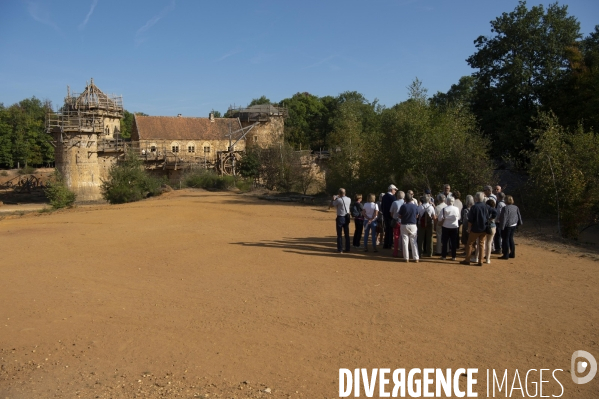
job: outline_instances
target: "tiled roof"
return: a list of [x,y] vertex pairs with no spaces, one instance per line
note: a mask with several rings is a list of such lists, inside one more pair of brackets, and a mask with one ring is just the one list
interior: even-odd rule
[[213,122],[209,118],[187,117],[145,116],[135,115],[134,137],[134,139],[143,140],[154,140],[158,139],[175,140],[228,140],[228,134],[241,128],[239,120],[235,118],[214,118]]

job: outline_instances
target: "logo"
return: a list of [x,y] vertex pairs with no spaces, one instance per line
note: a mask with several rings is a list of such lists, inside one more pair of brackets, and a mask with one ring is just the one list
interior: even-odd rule
[[[597,363],[595,358],[591,354],[587,352],[582,350],[578,350],[573,353],[571,360],[571,374],[573,382],[577,384],[585,384],[593,379],[597,372]],[[587,375],[583,377],[579,377],[579,375],[583,374],[590,368]],[[577,360],[581,358],[585,360]]]

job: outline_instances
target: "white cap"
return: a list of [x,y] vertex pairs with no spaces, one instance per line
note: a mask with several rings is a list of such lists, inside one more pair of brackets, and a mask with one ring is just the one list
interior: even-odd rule
[[389,184],[388,191],[394,190],[398,190],[396,186],[392,184],[390,186]]

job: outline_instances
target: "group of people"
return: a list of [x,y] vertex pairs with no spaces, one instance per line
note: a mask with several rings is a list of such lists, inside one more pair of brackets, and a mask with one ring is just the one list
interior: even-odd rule
[[[501,186],[485,186],[483,190],[473,195],[467,195],[462,203],[460,191],[452,192],[449,184],[445,184],[442,191],[434,199],[429,188],[417,199],[411,189],[404,193],[391,183],[386,193],[381,193],[378,200],[374,194],[369,194],[365,203],[361,194],[355,194],[353,203],[346,195],[345,189],[341,188],[331,201],[331,206],[336,208],[337,253],[350,252],[350,240],[349,227],[352,216],[354,220],[353,248],[365,251],[378,252],[377,245],[382,244],[384,249],[392,249],[394,257],[401,257],[405,262],[409,262],[411,253],[413,262],[418,262],[421,257],[431,257],[435,254],[445,261],[450,255],[452,261],[456,261],[456,252],[461,244],[465,246],[465,259],[460,263],[468,265],[472,262],[482,267],[483,261],[490,263],[492,254],[500,254],[499,259],[515,258],[514,231],[523,222],[519,209],[514,203],[513,197],[502,192]],[[433,248],[433,236],[436,232],[436,243]]]

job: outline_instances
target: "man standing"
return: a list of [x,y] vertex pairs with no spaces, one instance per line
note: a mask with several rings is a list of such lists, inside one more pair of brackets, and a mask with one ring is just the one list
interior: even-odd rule
[[502,192],[502,187],[500,185],[496,185],[493,189],[492,193],[497,197],[498,197],[498,194]]
[[384,229],[385,234],[384,235],[383,249],[389,249],[392,247],[393,235],[393,229],[391,226],[391,222],[392,218],[391,209],[393,203],[396,200],[395,195],[397,191],[397,187],[392,184],[388,188],[388,192],[384,195],[381,201],[381,212],[383,213]]
[[[414,192],[412,190],[408,190],[407,193],[408,194],[410,195],[412,199],[411,202],[417,206],[418,206],[418,202],[414,195]],[[406,202],[408,202],[407,200]]]
[[401,223],[399,219],[399,210],[404,203],[405,192],[399,190],[396,195],[397,199],[392,205],[390,210],[392,217],[392,219],[397,221],[393,229],[393,256],[398,258],[399,254],[399,247],[400,231]]
[[[494,249],[493,254],[502,254],[502,238],[501,233],[502,235],[501,224],[498,217],[496,220],[496,232],[493,241]],[[497,198],[497,202],[496,209],[498,215],[501,215],[501,210],[506,206],[505,201],[505,194],[500,191],[496,194]],[[501,186],[495,186],[498,187],[501,191]]]
[[444,184],[443,188],[443,192],[439,193],[442,194],[445,196],[445,199],[451,197],[453,198],[453,193],[451,192],[451,188],[449,184]]
[[418,208],[419,222],[417,237],[418,249],[420,255],[424,257],[426,256],[431,257],[433,252],[432,239],[433,235],[434,223],[436,219],[435,207],[431,203],[431,198],[427,195],[421,196],[421,204]]
[[418,207],[412,202],[413,198],[409,192],[405,197],[405,202],[400,209],[399,216],[401,219],[401,235],[403,246],[403,253],[405,262],[409,262],[409,243],[412,250],[412,255],[415,263],[418,263],[419,259],[417,244],[417,221]]
[[470,258],[474,245],[478,244],[479,257],[477,265],[482,267],[482,261],[485,251],[486,228],[489,217],[489,213],[485,201],[485,194],[482,192],[477,192],[474,197],[475,204],[470,209],[468,213],[468,241],[466,247],[466,255],[465,260],[459,263],[466,265],[470,265]]
[[486,186],[485,185],[483,191],[486,198],[489,199],[493,199],[497,204],[497,197],[492,192],[492,187],[489,185]]
[[351,203],[350,199],[346,196],[346,192],[344,188],[340,188],[338,194],[334,196],[331,202],[331,206],[336,208],[336,220],[337,242],[337,253],[343,253],[342,240],[342,231],[345,235],[345,252],[350,252],[350,245],[349,230],[350,216],[349,211]]
[[437,195],[437,199],[436,203],[438,204],[435,208],[435,212],[436,216],[435,221],[435,228],[437,240],[435,250],[435,255],[441,255],[442,249],[442,225],[438,221],[439,216],[443,210],[447,205],[445,201],[447,197],[442,193]]

